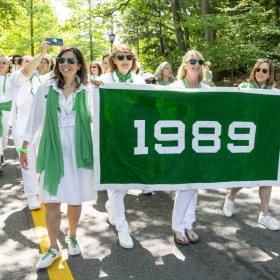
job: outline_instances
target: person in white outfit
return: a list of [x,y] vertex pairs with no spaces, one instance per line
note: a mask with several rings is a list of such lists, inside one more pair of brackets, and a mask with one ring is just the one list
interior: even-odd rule
[[[140,76],[134,73],[137,68],[137,58],[135,52],[127,45],[122,44],[116,46],[113,51],[109,56],[109,72],[100,76],[97,80],[103,83],[124,83],[145,84],[145,80]],[[125,216],[124,197],[127,191],[115,190],[108,190],[108,195],[109,201],[106,202],[105,207],[109,215],[109,221],[112,225],[116,225],[118,233],[119,242],[121,246],[127,249],[131,249],[134,245],[131,237],[128,230],[128,224]]]
[[10,127],[9,122],[9,117],[11,108],[12,98],[11,87],[10,80],[8,72],[9,64],[9,57],[3,54],[0,54],[0,173],[1,175],[3,171],[2,167],[6,165],[4,154],[4,152],[7,148],[9,128]]
[[[177,191],[176,197],[175,199],[172,217],[172,228],[174,232],[174,241],[179,244],[183,245],[187,245],[191,242],[193,243],[199,241],[199,236],[194,232],[193,228],[193,224],[196,219],[195,211],[197,203],[198,193],[198,189],[189,189],[187,190]],[[185,54],[183,58],[182,63],[178,71],[178,80],[171,84],[170,87],[174,87],[182,89],[203,88],[210,88],[202,82],[204,77],[203,67],[204,59],[201,53],[195,50],[190,50]]]
[[17,54],[13,56],[12,59],[12,66],[11,71],[12,73],[18,70],[19,68],[18,66],[19,58],[21,58],[21,55]]
[[[61,51],[56,59],[57,63],[54,70],[55,78],[42,84],[38,89],[31,110],[29,119],[22,139],[24,140],[20,157],[20,161],[24,169],[28,171],[28,147],[34,140],[41,126],[42,132],[37,159],[37,170],[41,175],[39,187],[43,189],[44,199],[46,206],[46,223],[51,246],[35,266],[39,269],[49,267],[61,254],[57,241],[61,218],[60,206],[63,202],[68,204],[67,216],[69,225],[68,249],[70,255],[77,255],[81,252],[77,237],[77,229],[83,202],[95,200],[98,194],[93,188],[93,147],[91,125],[93,113],[92,88],[88,83],[86,63],[81,52],[75,48],[66,48]],[[42,47],[50,48],[48,42],[44,42]]]
[[[252,70],[249,78],[247,82],[239,84],[239,88],[252,88],[259,89],[278,90],[274,88],[275,83],[274,78],[274,67],[271,61],[265,59],[261,59],[257,61]],[[270,200],[272,190],[272,186],[259,186],[259,195],[261,203],[261,210],[259,215],[258,222],[267,228],[271,230],[278,230],[280,229],[278,225],[272,217],[268,215],[269,202]],[[234,207],[234,202],[237,194],[242,188],[231,188],[230,193],[226,195],[223,210],[225,217],[231,217],[233,213]]]
[[170,63],[168,62],[162,62],[157,68],[154,74],[155,77],[158,85],[167,86],[169,86],[173,81],[174,83],[174,78],[172,72],[172,67]]
[[[50,79],[53,73],[49,73],[43,76],[38,77],[33,74],[35,70],[44,56],[46,55],[47,49],[46,47],[42,47],[44,42],[41,47],[41,52],[35,57],[27,55],[22,57],[20,64],[22,68],[11,75],[10,80],[12,86],[13,98],[13,103],[11,112],[12,134],[15,146],[17,147],[21,147],[22,143],[21,135],[24,133],[27,123],[34,98],[38,87],[41,83]],[[39,176],[36,171],[36,155],[38,147],[40,132],[36,136],[36,140],[29,147],[29,171],[27,172],[22,167],[22,174],[24,190],[25,194],[27,197],[29,210],[35,210],[41,208],[41,202],[38,197],[39,192],[38,183]]]

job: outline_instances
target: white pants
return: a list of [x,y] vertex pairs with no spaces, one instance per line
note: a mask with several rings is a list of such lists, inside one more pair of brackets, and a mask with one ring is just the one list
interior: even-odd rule
[[196,189],[190,189],[188,190],[178,191],[176,195],[174,205],[172,219],[172,228],[174,231],[184,233],[185,229],[192,229],[192,225],[196,218],[195,212],[197,203],[198,194],[198,190]]
[[2,154],[2,150],[3,151],[7,149],[8,140],[8,137],[10,125],[8,124],[10,113],[9,111],[2,111],[3,114],[2,117],[3,132],[2,139],[2,147],[0,151],[0,154]]
[[127,192],[125,189],[124,191],[120,190],[107,190],[109,201],[112,211],[116,223],[116,227],[117,231],[121,231],[129,229],[128,228],[128,224],[126,220],[125,213],[124,200],[124,196],[125,196]]
[[[28,196],[35,195],[39,194],[38,182],[39,176],[36,171],[36,156],[38,145],[39,139],[37,139],[33,144],[29,145],[28,150],[28,164],[29,170],[25,170],[21,168],[22,172],[23,183],[25,195]],[[25,132],[24,131],[26,124],[24,121],[17,130],[14,126],[12,129],[12,134],[14,141],[15,147],[21,147],[23,142],[23,141],[20,137],[20,135]]]

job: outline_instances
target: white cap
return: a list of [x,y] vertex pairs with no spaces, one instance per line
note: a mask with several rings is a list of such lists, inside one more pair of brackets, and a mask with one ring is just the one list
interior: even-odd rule
[[153,78],[155,78],[154,75],[148,72],[144,73],[143,72],[142,76],[144,79]]

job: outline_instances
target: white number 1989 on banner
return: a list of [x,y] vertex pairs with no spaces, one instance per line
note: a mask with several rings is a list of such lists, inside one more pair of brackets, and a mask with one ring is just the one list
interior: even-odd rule
[[[198,121],[193,124],[192,133],[194,137],[192,140],[192,149],[198,153],[217,153],[221,147],[221,141],[220,136],[222,131],[222,127],[218,121]],[[155,150],[160,154],[181,154],[185,148],[185,124],[180,121],[159,121],[155,124],[154,131],[154,137],[159,141],[177,141],[177,146],[166,147],[161,144],[155,144]],[[256,125],[251,122],[233,122],[229,125],[228,134],[229,138],[236,141],[248,141],[248,145],[242,146],[236,146],[232,143],[227,144],[228,150],[232,153],[249,153],[254,149],[256,129]],[[134,120],[134,126],[137,130],[137,147],[134,148],[134,155],[148,154],[148,147],[145,146],[145,120]],[[178,132],[171,134],[162,134],[162,128],[176,128]],[[214,133],[199,133],[200,128],[210,128],[214,129]],[[249,133],[237,134],[235,130],[239,128],[244,128],[249,129]],[[199,141],[210,141],[214,144],[210,146],[203,146],[199,145]]]

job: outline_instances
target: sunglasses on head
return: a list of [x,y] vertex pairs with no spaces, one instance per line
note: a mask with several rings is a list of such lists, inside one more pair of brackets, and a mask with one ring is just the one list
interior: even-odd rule
[[67,62],[69,64],[73,64],[77,61],[79,64],[79,60],[75,58],[71,58],[57,57],[56,60],[58,64],[64,64],[62,63]]
[[92,66],[89,68],[96,68],[98,66]]
[[114,57],[118,59],[120,61],[124,60],[124,58],[125,58],[130,61],[133,60],[134,56],[130,54],[125,54],[121,55],[115,55]]
[[146,84],[156,84],[156,80],[154,79],[152,80],[145,80]]
[[3,64],[3,65],[7,65],[9,63],[5,61],[3,62],[0,61],[0,65]]
[[188,63],[188,61],[191,65],[195,65],[197,62],[199,65],[203,65],[204,64],[204,60],[190,59],[185,62]]
[[255,68],[255,71],[258,72],[262,71],[264,74],[267,74],[269,70],[267,69],[259,68]]

